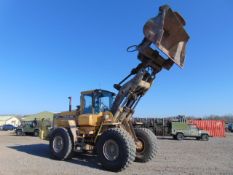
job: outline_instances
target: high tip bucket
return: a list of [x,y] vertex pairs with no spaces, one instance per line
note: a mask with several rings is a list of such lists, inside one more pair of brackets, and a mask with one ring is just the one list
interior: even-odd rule
[[184,66],[185,56],[185,50],[186,44],[189,39],[189,35],[187,33],[184,28],[185,22],[185,21],[179,13],[175,12],[173,12],[169,6],[165,5],[166,6],[162,6],[161,5],[159,14],[155,17],[148,20],[144,26],[143,33],[144,31],[145,38],[152,42],[154,44],[163,52],[175,63],[179,66],[182,67]]

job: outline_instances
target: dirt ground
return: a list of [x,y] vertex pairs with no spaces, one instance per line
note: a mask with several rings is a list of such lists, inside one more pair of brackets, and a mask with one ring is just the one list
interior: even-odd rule
[[49,158],[48,142],[29,136],[15,136],[8,132],[0,131],[0,175],[13,175],[17,174],[30,175],[72,175],[83,174],[88,175],[115,174],[122,174],[133,175],[146,174],[150,175],[155,174],[190,174],[220,174],[233,175],[233,134],[227,134],[226,138],[211,138],[208,142],[193,140],[195,139],[189,139],[181,141],[172,140],[171,138],[159,138],[158,140],[159,150],[156,159],[148,163],[133,163],[129,168],[122,172],[118,173],[113,173],[103,170],[98,162],[96,162],[96,157],[94,156],[81,155],[69,161],[56,161]]

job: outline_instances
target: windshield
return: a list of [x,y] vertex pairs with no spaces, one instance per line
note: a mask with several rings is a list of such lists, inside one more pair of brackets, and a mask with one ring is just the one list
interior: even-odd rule
[[113,97],[112,93],[104,92],[100,93],[98,93],[94,95],[94,113],[97,113],[106,111],[110,111],[112,106],[113,101]]

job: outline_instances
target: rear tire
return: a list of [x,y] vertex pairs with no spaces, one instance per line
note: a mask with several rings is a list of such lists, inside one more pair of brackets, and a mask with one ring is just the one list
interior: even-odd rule
[[135,159],[136,153],[136,147],[133,139],[125,130],[118,128],[113,128],[106,130],[99,138],[96,146],[97,148],[97,153],[99,160],[104,168],[108,170],[116,172],[124,169],[130,165]]
[[22,136],[23,134],[22,130],[17,130],[16,133],[17,136]]
[[56,128],[52,133],[50,139],[50,144],[49,142],[51,157],[57,160],[65,160],[70,158],[72,151],[72,143],[71,138],[67,130],[68,129],[62,128]]
[[203,134],[202,136],[201,134],[201,140],[204,141],[208,141],[209,140],[209,136],[207,134]]
[[184,139],[184,135],[181,133],[177,133],[176,138],[176,139],[180,141]]
[[34,136],[37,137],[39,136],[39,131],[37,130],[34,131]]
[[144,128],[135,128],[135,133],[138,139],[141,143],[142,145],[142,149],[137,149],[136,156],[136,160],[134,161],[141,162],[147,162],[151,160],[156,156],[157,150],[157,139],[153,132],[151,130]]

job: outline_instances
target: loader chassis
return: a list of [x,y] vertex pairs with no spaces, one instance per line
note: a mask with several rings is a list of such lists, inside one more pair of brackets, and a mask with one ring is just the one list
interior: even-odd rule
[[[90,152],[97,153],[100,162],[105,169],[112,171],[121,171],[130,165],[133,161],[146,162],[154,158],[157,151],[157,143],[155,135],[149,130],[144,128],[133,128],[132,118],[135,109],[140,100],[150,88],[156,76],[163,68],[169,70],[174,63],[183,68],[185,52],[185,46],[189,38],[183,27],[185,23],[183,19],[177,12],[173,12],[168,6],[162,6],[158,15],[147,22],[144,26],[144,35],[145,37],[139,45],[135,46],[135,50],[138,51],[138,58],[140,62],[136,67],[131,70],[129,75],[125,77],[122,81],[113,86],[118,92],[116,95],[112,92],[99,89],[82,92],[80,99],[80,107],[72,111],[70,106],[69,111],[59,113],[54,116],[53,131],[50,138],[50,151],[53,158],[60,160],[71,158],[74,152]],[[153,43],[158,49],[166,54],[169,58],[166,59],[161,56],[158,50],[151,48]]]

